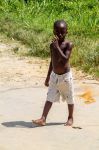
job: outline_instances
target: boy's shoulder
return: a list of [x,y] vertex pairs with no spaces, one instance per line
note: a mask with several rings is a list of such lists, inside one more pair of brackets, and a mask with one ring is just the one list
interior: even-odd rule
[[67,45],[65,46],[72,47],[73,47],[73,43],[71,41],[67,40],[66,40],[63,42]]
[[50,50],[54,49],[53,48],[53,42],[51,42],[50,45]]
[[[72,49],[74,45],[73,44],[72,42],[68,40],[64,40],[63,44],[67,47],[66,48]],[[51,42],[50,44],[50,48],[51,50],[53,46],[53,42]]]
[[50,48],[53,44],[53,43],[52,41],[50,44]]
[[71,50],[72,50],[73,46],[74,46],[72,42],[68,40],[65,40],[64,43],[66,45],[66,49]]

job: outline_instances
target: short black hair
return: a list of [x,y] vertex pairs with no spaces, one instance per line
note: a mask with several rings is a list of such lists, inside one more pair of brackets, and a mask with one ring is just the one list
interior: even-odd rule
[[64,25],[67,29],[67,25],[66,21],[62,20],[56,20],[54,23],[54,28],[59,27],[61,25],[59,24],[64,24]]

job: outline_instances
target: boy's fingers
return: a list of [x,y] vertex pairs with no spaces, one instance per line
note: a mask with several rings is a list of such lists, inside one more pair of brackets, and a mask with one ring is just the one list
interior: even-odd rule
[[59,40],[59,38],[56,34],[55,39],[58,40]]
[[54,38],[53,37],[52,41],[56,41],[58,39]]
[[59,39],[54,38],[52,41],[53,42],[55,42]]
[[57,35],[56,36],[57,41],[59,39]]
[[55,36],[53,39],[53,41],[55,41],[59,39],[58,36]]
[[50,83],[45,82],[45,86],[47,86],[48,88],[49,84]]
[[50,85],[46,84],[44,85],[47,87]]

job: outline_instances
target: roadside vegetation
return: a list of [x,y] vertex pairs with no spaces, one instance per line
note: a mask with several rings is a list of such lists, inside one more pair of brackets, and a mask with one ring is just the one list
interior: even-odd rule
[[[99,4],[98,0],[27,0],[27,2],[24,0],[0,0],[0,32],[4,34],[8,37],[12,39],[12,38],[20,41],[28,46],[30,48],[24,54],[24,51],[22,55],[43,57],[44,58],[49,57],[49,48],[50,42],[53,36],[53,22],[58,19],[63,19],[67,22],[68,26],[68,39],[73,42],[74,46],[73,52],[71,60],[71,64],[79,69],[81,69],[84,71],[92,74],[99,77],[99,44],[98,46],[99,40],[98,32],[99,26],[99,14],[98,7],[99,9]],[[18,49],[17,52],[18,54]]]

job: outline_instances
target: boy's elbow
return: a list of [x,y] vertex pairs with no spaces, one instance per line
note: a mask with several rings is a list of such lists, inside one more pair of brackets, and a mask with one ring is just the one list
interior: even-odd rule
[[67,60],[70,59],[66,56],[65,56],[62,58],[63,62],[69,61]]
[[71,43],[70,41],[69,47],[71,50],[74,46],[72,42]]
[[67,48],[68,50],[72,50],[72,49],[74,46],[72,42],[70,42],[67,44]]

